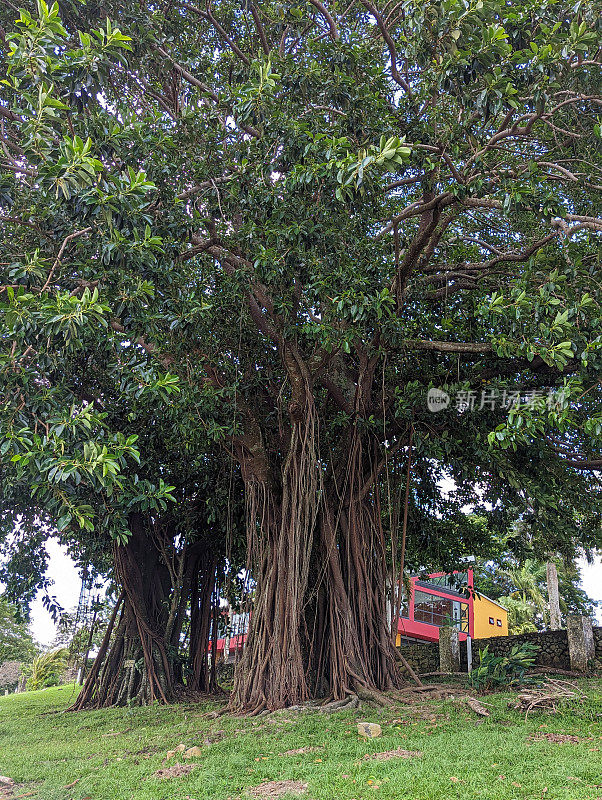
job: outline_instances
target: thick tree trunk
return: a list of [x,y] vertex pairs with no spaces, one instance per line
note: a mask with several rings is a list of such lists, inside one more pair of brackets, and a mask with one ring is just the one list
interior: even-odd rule
[[556,564],[552,561],[548,561],[546,565],[546,571],[550,618],[550,628],[553,630],[559,630],[561,627],[561,615],[559,599],[559,594],[558,577]]
[[343,485],[329,491],[324,497],[320,519],[322,553],[327,568],[325,576],[327,619],[323,627],[325,640],[312,650],[319,655],[315,670],[318,683],[327,684],[334,699],[339,700],[350,694],[368,696],[394,688],[401,682],[394,645],[390,633],[390,621],[387,609],[387,576],[386,553],[376,482],[370,488],[365,485],[373,471],[365,469],[365,455],[361,438],[354,429],[347,450]]
[[[290,428],[287,455],[279,480],[274,479],[258,424],[248,423],[240,458],[249,507],[248,542],[255,557],[249,562],[256,587],[249,633],[244,655],[236,670],[231,709],[251,713],[297,705],[316,695],[330,696],[340,700],[353,693],[377,699],[380,693],[401,683],[387,615],[386,554],[377,489],[377,443],[362,435],[355,424],[350,429],[348,439],[338,451],[338,462],[328,470],[329,480],[325,487],[325,462],[319,458],[317,422],[311,384],[295,356],[286,360],[293,393],[289,408]],[[364,418],[376,361],[363,358],[361,376],[357,386],[357,409]]]
[[145,533],[142,519],[137,515],[131,518],[131,535],[126,545],[115,546],[115,575],[122,588],[121,597],[95,662],[72,710],[106,707],[130,703],[149,704],[155,701],[168,702],[173,698],[174,687],[173,664],[168,657],[168,649],[165,637],[167,618],[166,610],[170,587],[167,571]]
[[247,642],[243,656],[236,669],[231,708],[237,711],[257,713],[266,708],[272,710],[304,702],[309,696],[304,649],[303,617],[319,495],[320,473],[317,458],[317,434],[313,403],[290,408],[292,425],[287,457],[282,474],[282,489],[279,499],[267,482],[246,481],[249,544],[252,552],[253,574],[257,582]]
[[[216,591],[216,575],[217,559],[206,551],[196,557],[192,569],[192,576],[190,598],[190,635],[189,650],[190,672],[186,686],[192,691],[207,693],[214,692],[217,688],[215,680],[215,670],[211,668],[209,657],[209,648],[212,614],[215,605],[219,606],[219,600],[215,597]],[[213,664],[217,656],[214,643],[213,658]]]

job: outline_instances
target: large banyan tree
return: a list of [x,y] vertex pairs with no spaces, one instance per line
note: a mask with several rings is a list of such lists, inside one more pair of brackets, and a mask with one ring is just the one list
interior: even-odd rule
[[[601,466],[600,351],[601,47],[600,5],[546,0],[405,0],[378,5],[368,2],[157,2],[59,3],[49,7],[41,2],[14,22],[6,11],[2,58],[9,78],[0,88],[2,127],[0,225],[6,239],[2,284],[4,357],[3,471],[32,484],[62,525],[96,526],[94,514],[68,499],[71,474],[58,466],[61,450],[85,462],[91,484],[108,459],[111,480],[126,481],[128,420],[101,435],[102,395],[87,396],[76,380],[64,389],[63,362],[100,363],[134,393],[171,391],[169,402],[226,453],[244,483],[249,572],[255,585],[248,644],[236,674],[232,708],[256,712],[302,702],[315,694],[340,700],[356,694],[374,698],[400,684],[391,626],[399,600],[395,588],[412,553],[439,552],[441,562],[479,547],[479,531],[462,521],[462,505],[481,507],[495,520],[511,507],[554,520],[549,549],[571,551],[577,540],[563,533],[564,516],[573,519],[575,505],[596,505]],[[77,442],[62,443],[71,426],[79,426],[84,402],[90,425]],[[72,410],[54,419],[48,409],[74,396]],[[595,545],[596,530],[580,537]]]

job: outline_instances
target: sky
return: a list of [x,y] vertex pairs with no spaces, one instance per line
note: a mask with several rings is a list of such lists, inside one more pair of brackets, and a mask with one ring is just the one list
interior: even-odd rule
[[[81,579],[73,561],[63,548],[53,539],[49,539],[46,544],[46,548],[49,555],[49,562],[47,574],[54,582],[49,594],[56,596],[58,602],[67,611],[77,606],[81,584]],[[42,604],[42,593],[39,591],[31,607],[31,627],[34,637],[40,644],[49,645],[55,637],[56,628],[51,616]]]
[[[81,583],[76,567],[66,551],[52,538],[46,545],[49,555],[49,564],[47,574],[54,582],[51,592],[67,611],[77,606]],[[49,645],[55,637],[55,626],[49,613],[44,609],[40,592],[32,605],[32,629],[35,639],[43,645]],[[588,565],[584,559],[580,561],[582,581],[582,588],[594,599],[602,601],[602,557],[598,557],[593,565]],[[597,610],[598,623],[602,625],[602,607]]]

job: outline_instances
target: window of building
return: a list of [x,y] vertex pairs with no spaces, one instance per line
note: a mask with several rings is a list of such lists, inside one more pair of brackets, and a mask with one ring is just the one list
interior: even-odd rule
[[428,594],[420,591],[416,591],[414,601],[414,620],[438,626],[453,625],[464,631],[468,631],[468,623],[467,604],[450,599]]
[[489,617],[489,624],[494,626],[495,622],[493,617]]
[[428,576],[420,579],[423,583],[427,583],[442,589],[451,589],[458,592],[468,584],[468,572],[460,572],[458,573],[453,573],[435,577],[433,576]]
[[498,627],[502,627],[502,621],[501,619],[497,619],[497,625]]

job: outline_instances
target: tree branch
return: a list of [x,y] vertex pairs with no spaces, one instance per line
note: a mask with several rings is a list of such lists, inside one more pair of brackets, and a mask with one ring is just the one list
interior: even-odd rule
[[336,41],[340,39],[340,33],[333,17],[322,3],[318,0],[308,0],[320,13],[324,17],[328,24],[330,29],[330,34],[333,40]]
[[68,243],[75,238],[90,232],[92,231],[92,227],[87,227],[87,228],[77,231],[67,236],[64,240],[46,281],[40,292],[43,292],[47,290],[50,284],[55,271],[60,264],[63,253]]

